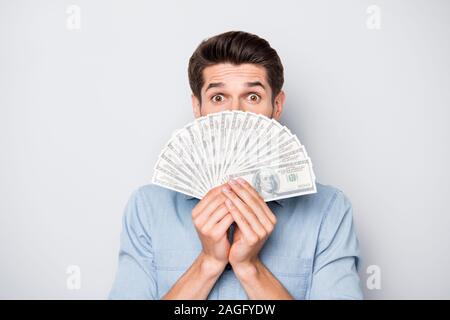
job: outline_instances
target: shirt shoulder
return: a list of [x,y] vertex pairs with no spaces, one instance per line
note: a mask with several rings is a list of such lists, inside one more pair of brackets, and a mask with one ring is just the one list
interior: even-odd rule
[[340,189],[336,187],[331,185],[327,185],[320,183],[316,182],[317,192],[317,193],[313,195],[323,200],[323,199],[334,200],[332,199],[339,196],[341,197],[345,197],[345,196],[344,192]]
[[323,202],[327,204],[327,209],[330,210],[337,206],[341,206],[345,207],[348,206],[352,206],[349,199],[342,190],[334,186],[321,184],[322,183],[317,183],[317,192],[315,195],[317,199],[315,200]]
[[341,211],[347,207],[351,207],[351,203],[343,191],[336,187],[316,182],[317,193],[290,198],[283,199],[284,204],[295,210],[301,210],[305,212],[309,212],[317,217],[318,214],[322,218],[330,214],[335,214]]
[[352,205],[349,199],[341,189],[333,186],[316,183],[317,193],[311,195],[308,200],[306,198],[302,201],[311,202],[310,206],[315,209],[311,210],[311,217],[315,214],[318,215],[316,219],[319,228],[318,239],[318,245],[334,240],[339,241],[339,236],[344,238],[350,236],[354,233],[353,229],[353,212]]
[[142,201],[153,202],[151,201],[156,200],[159,202],[170,200],[174,200],[184,196],[183,194],[154,184],[148,184],[138,187],[134,192],[135,196],[139,198]]
[[[129,211],[147,225],[152,224],[159,223],[161,218],[167,219],[172,217],[174,215],[168,213],[176,213],[178,208],[182,207],[187,196],[181,193],[153,184],[147,184],[139,187],[134,190],[131,195],[127,205]],[[161,212],[167,213],[162,215]]]

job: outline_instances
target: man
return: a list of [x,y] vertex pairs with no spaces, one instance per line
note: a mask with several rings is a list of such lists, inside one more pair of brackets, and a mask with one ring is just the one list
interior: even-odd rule
[[[317,193],[265,203],[259,193],[243,180],[232,180],[213,189],[201,200],[153,185],[143,186],[133,193],[125,209],[117,274],[109,298],[114,299],[352,299],[362,298],[356,266],[359,254],[359,247],[352,220],[352,205],[340,190],[317,183]],[[192,95],[193,116],[198,117],[225,110],[251,111],[279,120],[285,103],[283,67],[276,52],[266,40],[245,32],[227,32],[203,41],[190,58],[188,72]]]

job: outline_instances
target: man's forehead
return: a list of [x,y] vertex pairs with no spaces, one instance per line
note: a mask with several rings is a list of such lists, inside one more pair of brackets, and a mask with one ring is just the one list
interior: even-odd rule
[[206,87],[211,83],[221,83],[226,86],[227,82],[233,81],[237,81],[242,82],[242,84],[249,82],[260,82],[264,84],[266,83],[266,72],[265,68],[254,64],[243,64],[239,65],[225,64],[218,64],[216,65],[210,66],[204,69],[203,73],[204,81],[204,87]]

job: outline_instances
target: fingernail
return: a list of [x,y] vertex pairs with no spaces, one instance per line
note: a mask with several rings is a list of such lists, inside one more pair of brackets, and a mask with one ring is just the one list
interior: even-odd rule
[[231,191],[229,187],[228,186],[224,186],[222,189],[223,192],[228,193]]
[[234,179],[230,179],[229,182],[231,185],[236,185],[236,181]]
[[246,181],[244,179],[240,178],[237,179],[237,180],[241,185],[245,185]]

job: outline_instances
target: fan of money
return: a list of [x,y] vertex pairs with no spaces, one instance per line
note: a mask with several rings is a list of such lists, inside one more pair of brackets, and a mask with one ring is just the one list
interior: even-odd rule
[[280,199],[309,194],[316,192],[315,176],[312,168],[312,164],[304,147],[296,136],[289,129],[278,122],[265,116],[250,112],[234,111],[222,111],[198,118],[174,133],[161,152],[155,165],[152,179],[152,183],[196,198],[202,199],[209,190],[233,178],[242,178],[249,182],[259,193],[266,202]]

